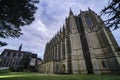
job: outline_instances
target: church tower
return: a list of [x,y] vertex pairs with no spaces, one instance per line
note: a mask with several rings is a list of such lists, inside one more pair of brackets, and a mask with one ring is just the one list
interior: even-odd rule
[[106,26],[103,21],[100,17],[100,16],[95,13],[95,12],[90,9],[87,11],[83,11],[79,14],[80,20],[82,24],[79,26],[78,26],[80,30],[79,31],[81,32],[79,32],[81,36],[80,36],[83,52],[85,60],[88,73],[93,73],[97,74],[102,73],[108,73],[109,71],[113,73],[117,73],[120,72],[120,56],[119,54],[120,52],[115,50],[118,48],[119,48],[119,47],[114,38],[111,32],[107,27],[106,29]]
[[[69,26],[66,26],[66,28],[69,27],[70,29],[69,28],[69,33],[71,48],[70,47],[71,51],[71,62],[72,66],[71,64],[72,68],[72,73],[76,74],[77,73],[87,73],[85,62],[83,54],[82,45],[81,44],[80,35],[78,29],[78,22],[77,24],[78,17],[74,15],[71,9],[70,8],[69,18],[68,16],[69,24],[68,22]],[[82,67],[81,65],[82,63]]]
[[19,47],[19,51],[21,51],[22,47],[22,43]]

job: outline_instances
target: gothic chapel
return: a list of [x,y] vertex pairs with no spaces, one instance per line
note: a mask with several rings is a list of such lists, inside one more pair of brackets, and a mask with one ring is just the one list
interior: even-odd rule
[[80,14],[76,16],[76,14],[75,16],[70,8],[69,16],[65,19],[65,25],[63,25],[63,27],[46,45],[44,56],[44,63],[39,66],[39,70],[40,72],[49,73],[69,73],[78,74],[76,73],[83,74],[93,74],[112,73],[120,73],[120,52],[118,49],[119,47],[111,32],[106,26],[100,16],[96,14],[93,10],[89,9],[88,11],[80,11]]

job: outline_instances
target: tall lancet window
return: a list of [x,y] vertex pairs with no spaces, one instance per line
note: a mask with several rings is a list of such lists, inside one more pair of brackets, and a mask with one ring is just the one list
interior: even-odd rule
[[90,27],[92,27],[92,22],[90,17],[89,16],[85,16],[86,24]]

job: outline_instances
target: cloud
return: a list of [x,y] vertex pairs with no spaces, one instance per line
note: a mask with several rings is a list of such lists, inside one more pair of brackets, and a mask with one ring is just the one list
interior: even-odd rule
[[[69,12],[69,8],[72,8],[73,11],[76,15],[80,13],[80,9],[84,11],[89,9],[87,8],[89,7],[93,10],[99,14],[101,9],[107,4],[107,0],[102,0],[98,2],[99,1],[93,0],[41,0],[38,6],[38,9],[35,15],[35,20],[31,25],[22,27],[22,32],[24,33],[20,38],[16,39],[12,38],[4,40],[4,41],[8,42],[8,45],[4,47],[0,48],[0,52],[1,52],[6,48],[14,49],[18,49],[19,46],[22,42],[23,44],[23,48],[22,50],[31,52],[39,54],[37,55],[41,57],[42,57],[44,53],[45,44],[53,37],[58,30],[60,30],[60,27],[64,24],[66,16],[68,16]],[[120,46],[120,35],[118,35],[120,30],[116,31],[113,31],[113,33],[119,44]],[[104,17],[103,18],[104,20]]]

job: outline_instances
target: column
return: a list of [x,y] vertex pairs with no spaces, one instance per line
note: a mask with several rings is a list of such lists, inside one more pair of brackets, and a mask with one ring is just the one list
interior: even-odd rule
[[57,59],[57,44],[55,47],[55,62]]
[[50,44],[50,49],[48,50],[50,50],[49,54],[48,58],[49,56],[49,61],[51,61],[52,53],[52,49]]
[[59,41],[58,46],[58,60],[62,59],[61,58],[61,45]]
[[4,67],[7,67],[8,58],[7,60],[6,58],[5,62]]
[[47,58],[48,56],[48,61],[50,61],[50,56],[51,50],[49,46],[49,50],[48,54]]
[[7,66],[10,67],[11,61],[10,57],[9,60],[9,61]]
[[9,67],[11,67],[12,59],[10,59]]
[[52,55],[51,59],[53,62],[54,54],[54,49],[52,45]]
[[71,58],[69,48],[70,50],[69,40],[66,36],[65,39],[65,49],[66,47],[65,52],[65,56],[67,61],[66,70],[65,72],[68,73],[72,73],[72,71],[71,66],[72,68],[71,62]]
[[60,56],[61,61],[62,59],[62,55],[63,57],[62,52],[62,48],[63,50],[62,45],[62,40],[60,43],[61,50],[60,48],[61,51]]
[[53,46],[53,62],[55,59],[55,46]]
[[65,41],[62,41],[62,59],[65,60]]
[[54,54],[55,52],[54,59],[55,59],[54,64],[54,73],[58,72],[57,71],[56,67],[57,55],[57,44],[55,44],[54,49]]
[[5,62],[5,58],[2,58],[1,67],[3,67]]
[[13,53],[12,51],[10,57],[12,57]]
[[54,58],[54,49],[52,45],[52,59],[51,59],[53,62]]
[[59,52],[59,44],[57,44],[57,60],[58,62],[59,54],[58,56]]

